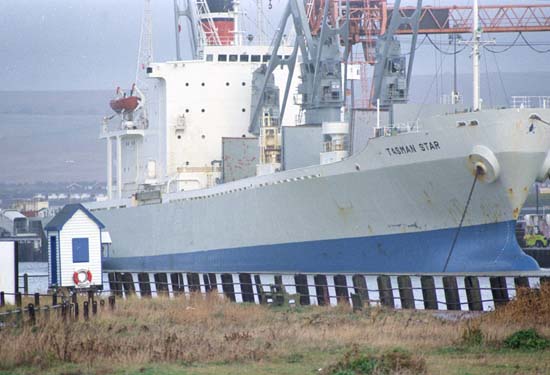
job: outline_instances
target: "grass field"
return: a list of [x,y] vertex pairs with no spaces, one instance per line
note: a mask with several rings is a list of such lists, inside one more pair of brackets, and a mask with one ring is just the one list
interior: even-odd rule
[[473,316],[462,313],[449,313],[418,311],[397,311],[381,308],[369,308],[354,313],[348,306],[330,307],[275,307],[230,303],[215,295],[172,299],[118,300],[115,311],[106,310],[90,320],[64,323],[52,316],[49,320],[39,319],[35,326],[6,324],[0,331],[0,374],[291,374],[353,375],[358,374],[550,374],[550,326],[550,287],[544,285],[539,292],[525,292],[505,307],[494,312]]

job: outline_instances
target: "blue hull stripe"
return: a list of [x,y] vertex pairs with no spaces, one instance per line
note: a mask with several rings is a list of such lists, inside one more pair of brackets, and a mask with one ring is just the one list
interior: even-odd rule
[[[457,228],[440,230],[365,237],[267,245],[152,256],[111,258],[105,258],[103,266],[106,270],[133,271],[137,272],[174,271],[206,272],[219,273],[223,272],[332,273],[441,273]],[[515,220],[499,223],[462,227],[449,264],[447,272],[534,271],[540,268],[534,259],[524,254],[515,238]]]

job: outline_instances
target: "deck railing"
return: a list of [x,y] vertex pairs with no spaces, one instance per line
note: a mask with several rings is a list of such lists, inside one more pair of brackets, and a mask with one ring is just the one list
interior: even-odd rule
[[381,127],[376,127],[372,130],[374,130],[374,137],[380,137],[384,136],[386,137],[393,136],[406,133],[418,133],[420,129],[419,124],[417,120],[413,121],[409,121],[401,123],[397,123],[392,125]]
[[512,108],[550,108],[550,96],[512,96]]

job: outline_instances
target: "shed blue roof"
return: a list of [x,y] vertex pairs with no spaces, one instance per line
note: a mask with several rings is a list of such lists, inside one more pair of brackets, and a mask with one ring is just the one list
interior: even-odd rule
[[100,229],[102,229],[106,227],[88,210],[81,204],[67,204],[50,221],[45,228],[46,231],[60,231],[63,227],[67,221],[69,221],[76,212],[80,210],[88,216],[92,220],[97,224]]

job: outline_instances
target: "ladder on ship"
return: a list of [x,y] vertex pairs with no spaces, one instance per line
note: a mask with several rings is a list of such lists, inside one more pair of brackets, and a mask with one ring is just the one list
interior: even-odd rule
[[200,29],[203,31],[205,39],[204,42],[208,45],[222,45],[218,33],[217,28],[211,16],[211,13],[208,4],[206,0],[196,0],[196,6],[198,14],[198,18],[202,24],[203,27]]

